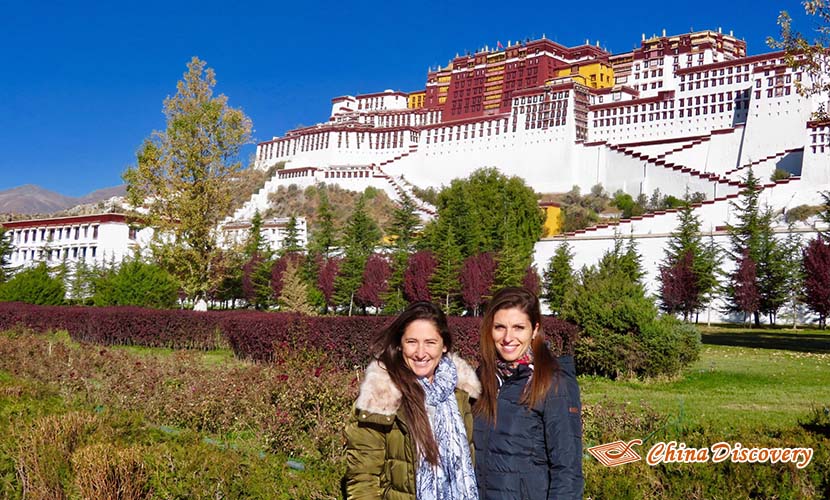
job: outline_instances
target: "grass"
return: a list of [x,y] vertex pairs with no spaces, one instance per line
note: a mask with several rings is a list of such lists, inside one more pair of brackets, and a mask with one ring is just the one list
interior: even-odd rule
[[814,407],[830,403],[830,354],[793,352],[769,349],[704,345],[699,360],[685,370],[682,376],[675,380],[627,381],[614,381],[593,377],[580,377],[583,403],[596,403],[605,400],[636,405],[643,403],[664,414],[683,415],[684,419],[713,425],[738,432],[759,427],[787,428],[794,426]]
[[788,326],[754,328],[749,329],[744,325],[720,325],[716,326],[700,326],[703,344],[709,344],[744,347],[754,347],[768,349],[780,349],[792,351],[816,353],[830,353],[830,331],[824,330],[807,329],[795,330]]

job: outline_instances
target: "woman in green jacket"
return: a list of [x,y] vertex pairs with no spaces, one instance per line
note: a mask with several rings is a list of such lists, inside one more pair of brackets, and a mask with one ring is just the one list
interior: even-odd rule
[[472,458],[472,417],[469,399],[479,397],[480,385],[473,369],[459,357],[450,353],[452,341],[445,316],[439,307],[427,302],[420,302],[411,305],[376,337],[373,353],[376,359],[367,368],[351,421],[346,427],[347,451],[346,489],[348,499],[431,500],[478,500]]

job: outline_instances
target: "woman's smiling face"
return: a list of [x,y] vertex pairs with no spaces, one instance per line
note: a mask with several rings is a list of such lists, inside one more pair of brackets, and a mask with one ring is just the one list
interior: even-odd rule
[[411,322],[406,328],[401,339],[401,348],[403,357],[408,367],[419,377],[424,377],[432,381],[436,369],[446,349],[439,331],[434,323],[428,320],[419,319]]
[[509,364],[521,358],[530,348],[532,340],[538,332],[539,326],[533,326],[528,315],[517,307],[498,310],[494,315],[492,335],[495,346],[500,358]]

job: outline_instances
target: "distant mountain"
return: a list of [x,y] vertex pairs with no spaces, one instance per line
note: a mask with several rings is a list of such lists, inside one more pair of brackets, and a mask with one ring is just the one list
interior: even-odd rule
[[35,214],[53,213],[71,208],[83,204],[95,203],[106,200],[114,196],[123,196],[127,190],[124,185],[100,189],[81,197],[68,197],[35,185],[26,185],[0,192],[0,213]]

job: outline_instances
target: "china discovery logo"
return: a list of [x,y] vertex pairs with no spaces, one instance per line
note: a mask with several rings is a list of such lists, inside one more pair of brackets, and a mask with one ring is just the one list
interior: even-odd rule
[[[698,448],[688,447],[682,442],[671,441],[669,442],[657,442],[651,447],[646,456],[646,463],[651,466],[663,463],[720,463],[726,461],[737,463],[793,463],[799,470],[808,466],[813,456],[813,448],[771,448],[745,447],[739,442],[733,443],[719,442],[707,448]],[[640,438],[626,442],[622,440],[588,448],[587,451],[606,467],[613,467],[642,460],[642,458],[632,447],[644,444]]]

